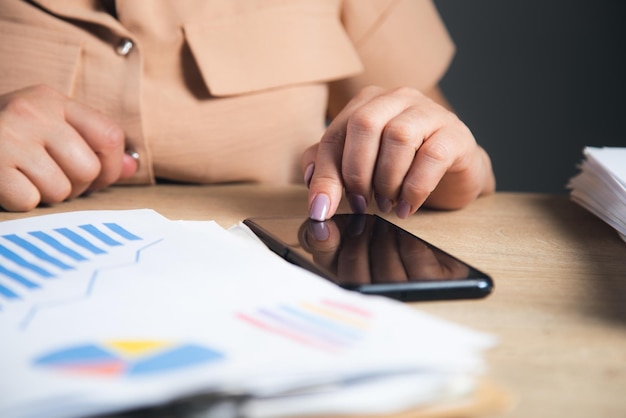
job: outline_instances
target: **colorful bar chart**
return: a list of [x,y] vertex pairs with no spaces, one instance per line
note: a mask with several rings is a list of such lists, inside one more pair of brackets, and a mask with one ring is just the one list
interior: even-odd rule
[[371,316],[369,312],[357,307],[329,300],[313,301],[294,304],[282,304],[270,307],[260,307],[253,311],[236,313],[238,319],[267,333],[287,339],[297,343],[321,350],[334,352],[351,346],[363,338],[369,327]]

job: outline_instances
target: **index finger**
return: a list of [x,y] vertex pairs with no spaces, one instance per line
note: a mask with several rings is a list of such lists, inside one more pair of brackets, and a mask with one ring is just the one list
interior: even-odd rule
[[322,221],[328,219],[334,215],[340,203],[343,187],[341,168],[348,122],[353,111],[379,93],[382,89],[375,87],[365,89],[358,95],[335,117],[326,130],[320,141],[315,162],[315,169],[309,187],[309,215],[311,219]]
[[101,168],[99,174],[93,182],[90,188],[96,190],[107,186],[113,183],[119,179],[122,173],[122,166],[124,150],[124,132],[115,122],[101,113],[84,105],[75,101],[68,101],[65,105],[65,117],[67,122],[76,130],[95,153],[100,161]]
[[345,138],[345,131],[346,121],[335,119],[330,125],[324,134],[320,142],[314,166],[315,168],[309,184],[309,215],[311,219],[318,221],[323,221],[330,218],[336,211],[341,199],[343,186],[341,178],[341,162]]

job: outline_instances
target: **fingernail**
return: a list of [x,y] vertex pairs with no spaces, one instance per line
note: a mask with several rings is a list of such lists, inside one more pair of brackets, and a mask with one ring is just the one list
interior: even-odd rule
[[375,199],[379,208],[381,212],[385,213],[389,213],[391,211],[393,204],[391,200],[385,197],[375,194]]
[[314,163],[310,163],[307,167],[304,174],[304,182],[307,188],[309,188],[312,176],[314,171],[314,167],[315,167]]
[[364,196],[347,193],[347,197],[351,208],[354,213],[362,214],[366,212],[367,203]]
[[312,233],[314,239],[318,241],[326,241],[329,236],[329,231],[325,222],[310,222],[310,229]]
[[396,214],[399,218],[403,219],[407,218],[411,210],[411,205],[407,202],[404,200],[400,200],[396,208]]
[[325,221],[329,210],[330,205],[330,201],[328,196],[324,194],[318,194],[314,199],[310,211],[310,218],[314,220],[321,221]]

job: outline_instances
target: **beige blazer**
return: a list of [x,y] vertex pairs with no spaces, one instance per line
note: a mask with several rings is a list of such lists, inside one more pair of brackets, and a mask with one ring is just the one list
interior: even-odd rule
[[35,84],[46,84],[116,119],[126,132],[127,146],[140,154],[140,169],[129,183],[151,183],[160,178],[178,181],[210,183],[244,181],[283,183],[302,180],[298,162],[303,149],[321,138],[329,108],[338,109],[364,85],[411,86],[424,90],[433,87],[444,73],[453,54],[453,45],[431,1],[427,0],[145,0],[117,1],[117,16],[110,15],[97,0],[1,0],[0,5],[0,94]]

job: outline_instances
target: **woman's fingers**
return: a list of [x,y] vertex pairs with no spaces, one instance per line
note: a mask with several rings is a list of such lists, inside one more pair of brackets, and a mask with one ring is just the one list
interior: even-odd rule
[[302,164],[309,187],[309,204],[310,218],[318,220],[328,219],[335,213],[344,190],[353,212],[364,213],[373,195],[381,211],[388,212],[394,208],[399,217],[404,218],[415,212],[436,190],[442,179],[446,179],[443,191],[434,195],[433,202],[455,207],[461,201],[467,203],[467,198],[460,199],[455,196],[477,196],[475,189],[483,190],[483,184],[491,174],[490,165],[482,158],[476,159],[478,147],[469,129],[451,112],[416,90],[404,88],[388,91],[373,87],[365,90],[351,102],[345,108],[329,126],[318,145],[306,151]]
[[86,191],[106,187],[124,176],[128,177],[136,171],[137,163],[124,158],[124,133],[114,122],[104,115],[65,96],[46,86],[33,86],[0,97],[0,171],[2,175],[0,183],[0,205],[7,210],[29,210],[41,203],[56,203],[79,195]]

